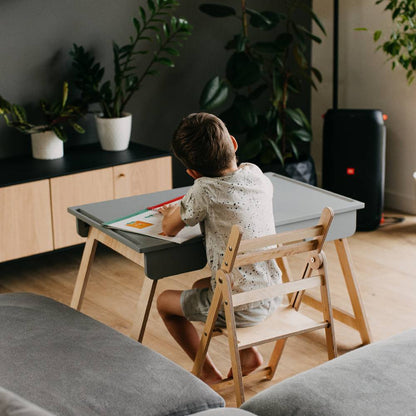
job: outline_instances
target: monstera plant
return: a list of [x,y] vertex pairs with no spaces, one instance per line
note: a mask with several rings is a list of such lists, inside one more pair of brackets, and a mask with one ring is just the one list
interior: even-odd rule
[[303,111],[298,107],[293,107],[290,99],[292,95],[300,94],[303,85],[315,87],[322,78],[319,70],[311,66],[307,57],[311,42],[321,43],[321,39],[298,22],[299,13],[303,13],[317,24],[321,32],[325,35],[325,29],[307,1],[299,0],[276,2],[283,6],[284,11],[258,10],[249,7],[247,0],[241,0],[241,6],[238,10],[233,7],[221,4],[202,4],[199,8],[202,12],[215,18],[229,18],[238,22],[238,31],[224,46],[231,53],[225,66],[225,73],[216,75],[210,79],[203,89],[200,99],[201,109],[218,113],[232,132],[238,135],[240,143],[239,154],[240,160],[255,160],[267,165],[275,160],[284,165],[287,160],[299,158],[302,145],[307,147],[312,138],[311,126]]

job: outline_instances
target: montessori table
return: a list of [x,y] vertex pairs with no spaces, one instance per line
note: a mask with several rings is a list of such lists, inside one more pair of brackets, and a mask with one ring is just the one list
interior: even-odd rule
[[[201,236],[182,244],[178,244],[138,234],[106,228],[103,223],[135,213],[145,208],[184,194],[189,188],[185,187],[166,191],[71,207],[67,210],[77,218],[77,233],[87,238],[71,302],[73,308],[80,310],[87,284],[89,272],[94,258],[97,242],[104,244],[144,268],[146,277],[142,285],[136,313],[133,320],[131,336],[141,342],[143,337],[158,279],[203,268],[206,264],[205,251]],[[347,238],[356,232],[356,211],[364,207],[364,203],[272,173],[266,173],[274,187],[274,213],[277,232],[281,232],[316,225],[323,208],[327,205],[334,210],[335,216],[327,240],[335,243],[338,256],[353,310],[352,314],[333,306],[334,318],[358,330],[364,344],[371,343],[371,336],[359,291],[350,253]],[[322,306],[320,302],[309,296],[305,295],[302,301],[318,309]],[[288,265],[282,262],[278,265],[283,269],[285,278],[290,279]]]

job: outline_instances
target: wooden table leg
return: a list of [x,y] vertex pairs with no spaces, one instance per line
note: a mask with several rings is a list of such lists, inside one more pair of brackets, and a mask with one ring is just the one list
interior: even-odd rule
[[356,323],[356,327],[360,334],[363,343],[367,344],[371,343],[372,339],[368,323],[360,293],[359,291],[358,282],[356,278],[352,260],[347,239],[343,238],[343,239],[334,240],[335,245],[348,292],[355,317]]
[[[347,239],[345,238],[334,240],[334,242],[338,257],[353,311],[353,313],[344,310],[332,304],[333,318],[357,330],[360,334],[363,344],[368,344],[372,342],[372,338],[360,293],[358,283],[355,272],[353,268],[353,263]],[[322,311],[322,305],[321,301],[310,295],[306,294],[302,297],[302,302],[318,310]]]
[[142,342],[146,326],[155,292],[157,284],[157,280],[153,280],[146,277],[145,276],[142,286],[139,299],[137,304],[136,313],[133,320],[131,332],[130,337],[141,342]]
[[74,289],[70,306],[76,310],[80,310],[82,303],[85,291],[88,281],[90,271],[95,255],[97,244],[94,228],[90,226],[89,234],[87,239],[85,245],[79,270]]

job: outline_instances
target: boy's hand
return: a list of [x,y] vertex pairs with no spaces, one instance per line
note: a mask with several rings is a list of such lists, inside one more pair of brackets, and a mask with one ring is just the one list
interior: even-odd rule
[[158,209],[158,212],[162,214],[164,218],[163,217],[162,224],[162,230],[164,234],[170,236],[174,236],[178,234],[185,226],[185,224],[182,220],[180,216],[180,205],[165,205]]
[[158,212],[164,216],[170,215],[175,208],[177,208],[176,206],[170,205],[168,204],[163,206],[158,209]]

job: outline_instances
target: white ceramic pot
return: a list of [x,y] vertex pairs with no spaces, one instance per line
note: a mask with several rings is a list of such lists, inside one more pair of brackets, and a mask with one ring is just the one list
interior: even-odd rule
[[46,131],[44,132],[31,134],[32,156],[36,159],[49,160],[62,158],[64,154],[64,148],[63,141],[57,137],[53,131]]
[[103,118],[99,116],[96,116],[96,123],[98,136],[103,150],[112,151],[121,151],[127,149],[130,139],[131,133],[132,115],[129,113],[124,113],[125,115],[119,118]]

